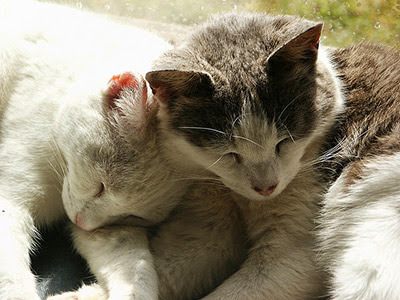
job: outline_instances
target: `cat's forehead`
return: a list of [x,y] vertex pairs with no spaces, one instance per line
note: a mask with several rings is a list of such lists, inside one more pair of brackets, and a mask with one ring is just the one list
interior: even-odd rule
[[[259,64],[280,47],[288,42],[300,33],[309,28],[311,22],[297,17],[285,15],[275,16],[262,14],[246,13],[232,13],[214,17],[208,22],[190,38],[188,44],[193,46],[194,53],[200,53],[206,61],[212,65],[222,68],[225,66],[230,68],[235,67],[246,68],[246,64],[253,66]],[[226,58],[231,58],[232,64],[226,64]],[[224,61],[224,65],[219,65],[217,64]]]
[[145,168],[139,152],[134,147],[130,147],[125,144],[111,142],[111,140],[104,140],[102,141],[94,141],[86,143],[85,146],[81,146],[81,152],[78,153],[74,162],[74,167],[82,174],[87,174],[89,178],[96,178],[108,186],[114,189],[124,189],[124,187],[128,188],[131,181],[134,180],[138,173],[142,172]]

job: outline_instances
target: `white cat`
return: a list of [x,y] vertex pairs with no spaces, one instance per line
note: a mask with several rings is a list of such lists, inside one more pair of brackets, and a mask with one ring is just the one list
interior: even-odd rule
[[[141,77],[123,71],[132,70],[144,73],[149,67],[153,59],[169,46],[161,39],[132,27],[114,24],[96,16],[54,5],[24,1],[0,1],[0,24],[0,241],[0,299],[5,300],[38,300],[34,277],[30,269],[29,252],[34,251],[37,228],[47,227],[67,217],[81,228],[74,227],[74,241],[77,248],[87,260],[91,269],[108,292],[110,299],[157,299],[157,280],[148,246],[146,229],[125,224],[149,225],[163,220],[182,195],[185,186],[165,167],[158,150],[155,130],[157,105],[147,100],[146,84]],[[87,230],[96,230],[95,240],[88,247],[85,240],[93,234]],[[119,226],[101,227],[111,223]],[[123,239],[125,247],[120,247]]]

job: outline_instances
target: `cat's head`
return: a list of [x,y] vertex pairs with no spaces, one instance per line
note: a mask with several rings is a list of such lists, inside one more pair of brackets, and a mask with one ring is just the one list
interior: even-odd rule
[[64,161],[64,179],[62,191],[62,197],[65,209],[71,221],[87,231],[109,224],[127,224],[148,225],[163,220],[173,206],[177,195],[166,186],[171,179],[170,174],[160,159],[156,137],[156,113],[158,105],[148,99],[146,83],[141,76],[127,73],[113,77],[104,92],[87,96],[89,101],[80,99],[81,103],[66,106],[59,117],[63,134],[57,138]]
[[323,24],[288,16],[271,16],[256,14],[229,14],[218,17],[196,30],[182,46],[168,52],[155,62],[153,70],[145,76],[160,104],[159,117],[163,134],[167,141],[165,145],[174,151],[183,165],[192,162],[212,172],[228,187],[247,198],[257,200],[270,199],[280,194],[304,166],[306,149],[320,136],[333,121],[342,104],[338,83],[325,53],[318,48]]

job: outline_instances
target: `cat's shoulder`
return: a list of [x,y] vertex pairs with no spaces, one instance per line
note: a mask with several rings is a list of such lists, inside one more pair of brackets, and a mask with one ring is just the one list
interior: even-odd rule
[[350,78],[358,78],[360,79],[368,77],[375,78],[381,77],[382,72],[388,73],[388,77],[395,78],[400,78],[400,51],[393,47],[386,45],[367,43],[362,43],[343,48],[337,48],[333,50],[333,58],[338,69],[346,76]]
[[366,43],[362,43],[345,48],[339,48],[334,50],[332,55],[335,66],[344,84],[347,94],[348,100],[353,104],[369,106],[368,111],[374,107],[378,108],[384,106],[391,107],[392,113],[394,108],[400,112],[400,102],[397,100],[400,96],[400,91],[398,83],[400,82],[400,51],[392,47],[384,45]]

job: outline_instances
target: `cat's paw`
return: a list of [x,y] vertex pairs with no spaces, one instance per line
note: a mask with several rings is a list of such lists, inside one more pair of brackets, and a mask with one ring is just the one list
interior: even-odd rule
[[50,296],[46,299],[49,300],[106,300],[108,299],[108,295],[106,291],[98,285],[96,284],[92,284],[94,285],[85,285],[82,287],[77,291],[72,292],[68,292],[56,295]]

